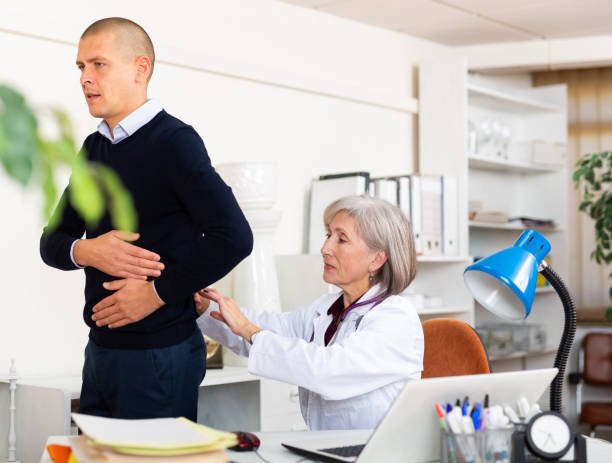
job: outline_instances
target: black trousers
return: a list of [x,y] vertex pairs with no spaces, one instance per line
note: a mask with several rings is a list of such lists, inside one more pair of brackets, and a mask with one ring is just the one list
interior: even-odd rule
[[197,417],[198,388],[204,377],[206,368],[206,349],[201,331],[196,328],[191,336],[177,345],[162,348],[138,350],[105,348],[96,344],[90,339],[86,347],[79,412],[85,414],[115,418],[136,419],[167,417],[185,417],[195,422]]

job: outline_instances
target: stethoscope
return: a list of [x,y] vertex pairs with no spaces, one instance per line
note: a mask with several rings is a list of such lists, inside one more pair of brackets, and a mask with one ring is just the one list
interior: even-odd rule
[[[337,323],[337,327],[336,331],[333,336],[330,340],[328,346],[332,344],[336,337],[339,331],[339,327],[340,323],[344,321],[348,314],[353,310],[360,307],[373,303],[372,307],[368,311],[370,311],[384,300],[379,296],[374,297],[365,301],[361,301],[357,300],[344,310]],[[314,339],[314,327],[313,332],[310,341],[311,343]]]
[[374,303],[372,307],[368,310],[372,310],[375,307],[382,302],[382,298],[379,296],[375,297],[362,302],[356,301],[344,310],[340,318],[340,322],[344,321],[344,320],[349,313],[356,308],[364,306],[370,304]]

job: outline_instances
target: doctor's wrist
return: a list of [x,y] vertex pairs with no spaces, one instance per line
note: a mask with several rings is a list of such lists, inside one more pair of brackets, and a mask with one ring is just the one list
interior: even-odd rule
[[251,324],[244,333],[243,338],[252,345],[253,339],[253,335],[258,332],[262,331],[262,329],[256,326]]

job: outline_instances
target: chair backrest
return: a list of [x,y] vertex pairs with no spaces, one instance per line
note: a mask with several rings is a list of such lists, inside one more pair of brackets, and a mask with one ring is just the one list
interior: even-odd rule
[[583,377],[585,382],[593,384],[612,384],[612,333],[601,333],[593,332],[586,335],[583,340],[583,352],[584,358]]
[[422,325],[424,334],[424,354],[422,378],[490,373],[491,371],[486,351],[478,335],[470,325],[454,319],[438,318],[425,321]]

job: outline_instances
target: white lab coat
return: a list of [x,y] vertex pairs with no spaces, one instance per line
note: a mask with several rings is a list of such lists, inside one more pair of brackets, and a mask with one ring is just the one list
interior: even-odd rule
[[[219,308],[215,302],[196,322],[206,335],[229,348],[239,355],[248,356],[248,370],[253,374],[298,385],[302,415],[310,430],[338,429],[374,429],[378,424],[407,382],[417,380],[421,377],[424,343],[421,323],[416,312],[408,300],[400,296],[390,296],[372,309],[373,303],[353,309],[341,323],[335,336],[328,346],[324,346],[324,334],[333,317],[326,312],[341,293],[323,295],[308,306],[291,312],[277,313],[241,310],[252,323],[264,330],[257,335],[252,345],[232,332],[225,324],[211,317],[210,312]],[[360,300],[366,300],[376,295],[381,289],[376,284]]]

